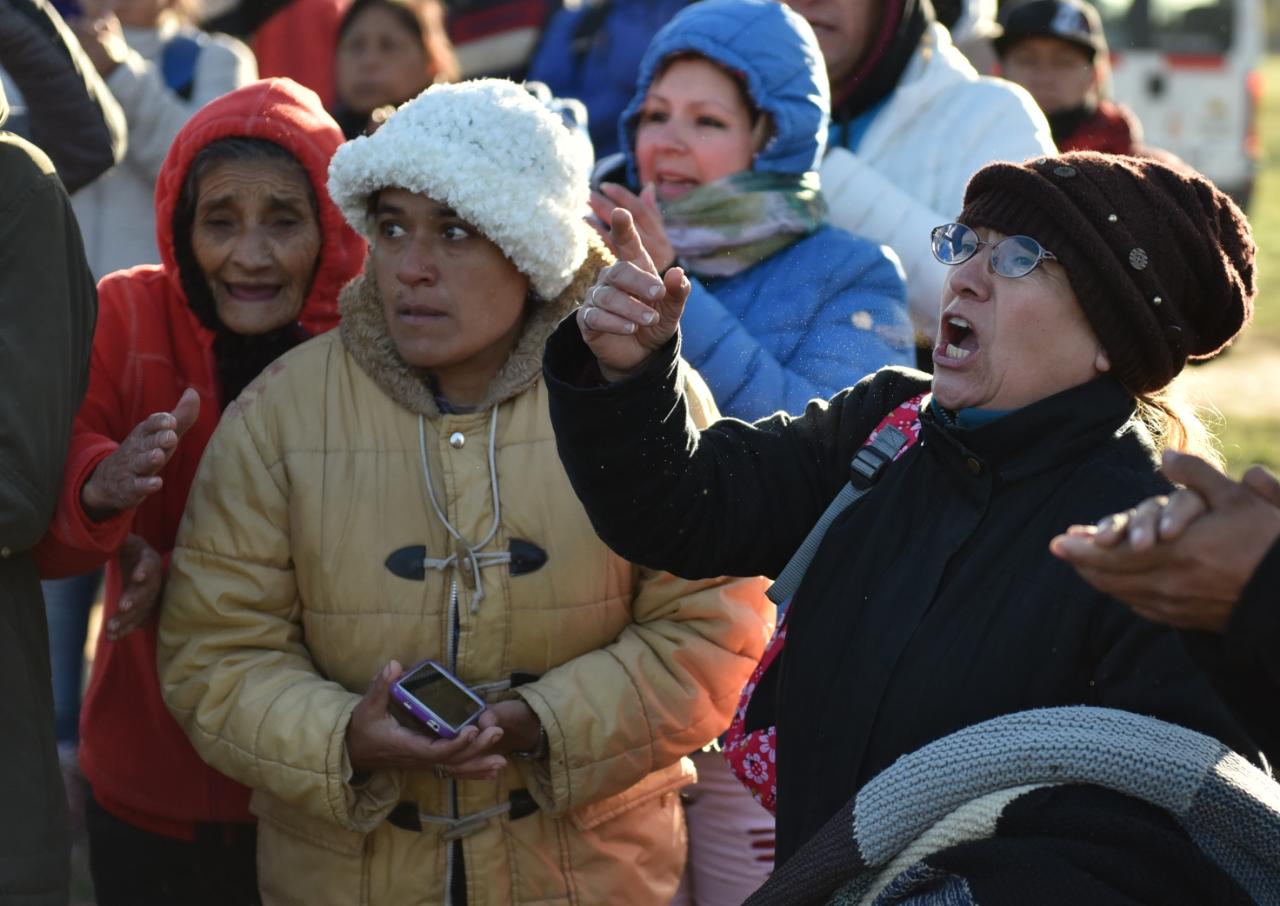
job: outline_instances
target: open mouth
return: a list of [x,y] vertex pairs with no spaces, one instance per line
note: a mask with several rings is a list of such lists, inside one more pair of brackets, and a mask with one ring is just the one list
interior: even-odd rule
[[688,193],[699,186],[698,182],[692,179],[676,176],[659,174],[655,180],[655,189],[659,197],[666,199],[676,198]]
[[261,284],[225,283],[228,294],[238,302],[265,302],[273,300],[280,294],[283,287],[279,284]]
[[946,363],[957,364],[967,359],[980,349],[980,343],[971,323],[961,316],[950,315],[943,318],[938,345],[935,350],[935,360],[942,360]]

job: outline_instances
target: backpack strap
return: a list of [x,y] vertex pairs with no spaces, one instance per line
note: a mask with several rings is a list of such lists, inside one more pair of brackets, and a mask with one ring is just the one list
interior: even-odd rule
[[926,398],[925,393],[904,401],[882,420],[853,458],[850,465],[850,480],[830,503],[768,591],[766,596],[780,607],[794,595],[805,575],[831,523],[842,513],[874,487],[888,465],[899,457],[918,440],[920,428],[919,414]]

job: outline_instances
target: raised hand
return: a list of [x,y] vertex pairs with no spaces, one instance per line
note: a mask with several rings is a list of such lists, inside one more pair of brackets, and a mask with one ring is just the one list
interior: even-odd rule
[[163,560],[157,551],[138,535],[129,534],[117,554],[122,578],[122,590],[116,614],[106,624],[106,638],[111,641],[117,641],[130,633],[141,625],[151,616],[159,602],[165,578]]
[[172,411],[155,413],[145,419],[135,427],[115,451],[101,461],[81,488],[80,499],[85,512],[93,521],[102,521],[123,510],[132,509],[164,485],[159,473],[170,460],[182,436],[196,420],[200,406],[199,396],[193,388],[187,388]]
[[[666,233],[663,216],[657,202],[655,186],[651,183],[637,195],[620,185],[612,183],[602,183],[598,192],[593,193],[590,202],[593,211],[603,224],[610,223],[613,209],[620,207],[630,211],[636,229],[658,272],[663,272],[675,262],[675,253]],[[617,252],[611,232],[606,230],[601,232],[609,246]]]
[[393,659],[375,677],[370,688],[353,712],[346,733],[347,751],[353,770],[361,772],[383,769],[436,769],[437,773],[459,779],[494,779],[507,764],[506,759],[493,751],[505,733],[500,726],[492,726],[482,729],[473,725],[465,727],[455,739],[443,739],[402,725],[391,712],[393,705],[389,690],[403,673],[401,665]]
[[69,24],[79,40],[84,51],[94,65],[101,77],[106,78],[124,61],[128,52],[128,46],[119,19],[111,11],[104,11],[102,15],[96,18],[75,18]]
[[596,357],[602,374],[609,381],[619,380],[637,371],[656,350],[668,342],[676,332],[691,286],[681,268],[672,267],[661,277],[637,232],[631,213],[623,208],[616,208],[611,215],[611,233],[619,261],[602,270],[576,315],[582,336]]

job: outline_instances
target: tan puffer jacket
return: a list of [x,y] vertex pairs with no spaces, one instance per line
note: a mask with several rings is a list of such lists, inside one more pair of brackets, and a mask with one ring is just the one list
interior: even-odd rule
[[[741,687],[763,649],[773,621],[761,579],[687,582],[622,561],[596,537],[559,463],[539,369],[544,339],[581,296],[607,254],[595,246],[571,288],[535,314],[479,412],[441,415],[424,383],[399,360],[387,335],[374,280],[360,277],[343,292],[343,328],[302,345],[277,362],[229,408],[207,449],[178,536],[160,624],[160,657],[166,701],[206,761],[255,790],[261,887],[267,904],[447,904],[455,838],[461,840],[468,904],[660,904],[670,901],[683,866],[685,838],[676,791],[693,779],[687,754],[725,729]],[[392,657],[406,664],[435,657],[492,699],[520,695],[547,729],[550,753],[544,762],[517,761],[496,781],[440,781],[432,772],[379,772],[355,787],[343,737],[351,713],[373,675]],[[715,417],[710,394],[701,385],[690,390],[702,422]],[[423,831],[401,829],[386,820],[393,807],[398,811],[420,819]],[[476,551],[473,563],[432,507],[431,493],[448,521]],[[538,677],[511,690],[512,674]],[[515,812],[484,818],[514,800]]]

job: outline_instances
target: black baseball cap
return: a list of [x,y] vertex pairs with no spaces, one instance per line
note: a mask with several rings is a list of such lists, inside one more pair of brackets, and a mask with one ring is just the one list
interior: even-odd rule
[[1025,38],[1041,37],[1058,39],[1080,47],[1088,52],[1091,59],[1099,53],[1105,53],[1107,48],[1100,18],[1096,9],[1085,0],[1031,0],[1007,9],[1001,20],[1001,34],[994,39],[995,50],[1001,58],[1017,43]]

